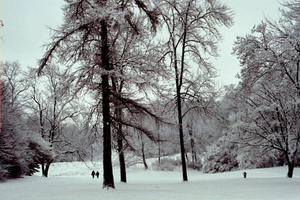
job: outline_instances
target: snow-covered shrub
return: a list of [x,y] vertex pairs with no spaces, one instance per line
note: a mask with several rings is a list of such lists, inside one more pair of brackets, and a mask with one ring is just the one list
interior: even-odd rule
[[273,167],[277,166],[281,166],[284,164],[284,160],[283,155],[282,155],[277,151],[273,151],[263,152],[261,149],[257,148],[241,148],[239,151],[239,156],[238,154],[237,159],[239,164],[239,168],[242,169],[261,168]]
[[203,165],[202,164],[200,160],[195,161],[194,163],[192,162],[188,162],[187,167],[193,169],[198,170],[202,170]]
[[230,171],[238,168],[237,153],[237,145],[233,143],[230,141],[230,137],[226,136],[223,136],[220,138],[214,143],[209,147],[204,157],[203,165],[203,169],[202,169],[204,173],[212,173]]
[[41,138],[35,138],[35,140],[32,140],[32,139],[28,141],[28,146],[30,153],[31,151],[32,156],[30,160],[28,160],[28,169],[26,173],[26,175],[31,175],[38,171],[39,167],[39,164],[44,163],[42,162],[53,160],[54,155],[51,153],[50,148],[51,150],[50,145]]
[[160,165],[158,161],[157,161],[152,164],[152,169],[156,170],[169,171],[173,171],[180,166],[181,166],[181,160],[177,159],[167,158],[162,158],[160,161]]

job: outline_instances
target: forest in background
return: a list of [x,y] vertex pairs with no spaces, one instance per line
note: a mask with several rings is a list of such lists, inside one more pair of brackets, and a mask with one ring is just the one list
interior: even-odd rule
[[[294,167],[300,165],[299,145],[300,135],[300,0],[285,2],[281,9],[281,18],[277,21],[266,19],[252,29],[247,35],[238,37],[233,46],[233,53],[239,60],[242,67],[239,75],[240,81],[238,85],[227,86],[221,90],[216,88],[214,80],[216,73],[214,67],[210,62],[210,58],[217,56],[217,43],[221,38],[219,30],[222,26],[229,27],[233,22],[233,15],[229,8],[218,0],[188,1],[172,0],[154,1],[118,1],[74,0],[65,2],[64,12],[65,22],[54,31],[44,56],[37,67],[23,71],[17,61],[8,61],[1,63],[1,102],[0,179],[15,178],[35,173],[41,165],[42,174],[47,177],[52,162],[103,160],[104,178],[103,187],[114,187],[111,159],[111,150],[118,152],[122,182],[126,182],[126,167],[131,166],[126,161],[126,155],[137,155],[147,170],[146,158],[158,158],[154,168],[162,170],[171,170],[176,166],[182,166],[183,180],[188,181],[186,169],[188,167],[206,172],[220,172],[238,169],[267,167],[288,165],[288,177],[292,178]],[[181,154],[180,160],[164,159],[165,155]],[[166,33],[163,38],[159,36],[162,32]]]

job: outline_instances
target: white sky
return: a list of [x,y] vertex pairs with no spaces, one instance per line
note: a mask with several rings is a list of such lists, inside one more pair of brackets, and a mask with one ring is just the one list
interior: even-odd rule
[[[37,66],[37,60],[40,59],[44,51],[43,45],[49,42],[50,36],[50,32],[48,27],[55,28],[62,23],[62,13],[61,8],[64,2],[63,0],[0,0],[0,18],[3,22],[4,26],[1,30],[1,40],[0,57],[1,61],[11,61],[18,60],[22,67]],[[274,19],[278,18],[279,14],[278,9],[282,0],[222,0],[234,11],[234,25],[229,29],[222,30],[224,40],[220,42],[219,51],[220,57],[214,62],[219,73],[218,82],[219,86],[238,82],[235,76],[240,70],[239,64],[236,58],[231,54],[232,50],[232,45],[235,40],[236,36],[242,36],[250,32],[252,27],[266,17]]]

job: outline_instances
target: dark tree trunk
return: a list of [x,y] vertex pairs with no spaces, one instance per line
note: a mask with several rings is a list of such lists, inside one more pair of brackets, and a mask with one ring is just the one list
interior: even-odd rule
[[45,135],[44,131],[45,133],[44,128],[43,115],[43,111],[40,105],[39,106],[40,112],[39,116],[40,115],[39,119],[40,121],[40,128],[42,139],[43,137],[44,139]]
[[46,177],[48,177],[49,167],[50,169],[51,162],[47,162],[45,167],[44,174],[43,176]]
[[173,51],[174,59],[174,63],[176,87],[177,108],[178,114],[178,126],[180,142],[180,148],[182,165],[182,169],[183,181],[188,181],[187,175],[187,171],[185,157],[184,139],[183,134],[183,129],[182,125],[183,121],[182,117],[181,98],[181,93],[180,95],[181,90],[183,71],[183,62],[181,67],[181,71],[180,73],[178,69],[177,58],[177,54],[175,45],[173,40],[173,47],[174,53]]
[[[105,73],[101,76],[102,80],[102,106],[103,112],[102,110],[103,118],[103,188],[115,188],[114,184],[112,164],[111,155],[111,130],[110,125],[111,121],[110,116],[110,103],[109,98],[110,96],[109,77],[107,73]],[[109,57],[108,55],[109,51],[108,44],[108,40],[107,25],[105,20],[101,20],[101,60],[102,68],[103,68],[108,71],[110,70],[109,61]]]
[[185,156],[184,140],[183,133],[183,119],[182,115],[181,98],[181,89],[183,81],[184,65],[185,54],[186,36],[186,28],[185,26],[183,37],[182,48],[181,65],[180,70],[178,69],[177,52],[177,46],[175,45],[175,41],[173,40],[173,45],[174,65],[175,72],[176,90],[177,105],[178,117],[178,124],[180,143],[180,147],[182,166],[182,171],[183,181],[188,181],[187,172],[187,170]]
[[288,178],[292,178],[293,177],[293,173],[295,165],[294,159],[291,159],[288,153],[288,151],[286,151],[284,152],[286,160],[286,161],[288,165],[288,171],[287,176]]
[[141,138],[142,153],[142,158],[145,170],[146,169],[148,169],[148,166],[146,160],[145,152],[144,148],[144,144],[142,136],[142,134],[140,138]]
[[157,131],[158,135],[157,133],[158,141],[158,164],[160,167],[161,159],[161,148],[160,135],[160,131],[159,133],[160,127],[158,122],[156,122],[156,127]]
[[182,122],[183,124],[182,115],[181,100],[180,91],[178,87],[177,88],[177,99],[178,115],[179,129],[180,147],[181,153],[182,169],[183,181],[188,181],[187,174],[187,170],[185,156],[184,140],[183,133],[183,129]]
[[195,165],[195,163],[197,160],[195,148],[195,143],[193,134],[192,125],[187,128],[189,128],[188,132],[189,131],[190,140],[192,155],[192,161],[194,167]]
[[48,174],[50,166],[53,161],[54,160],[50,160],[46,162],[44,161],[43,160],[41,164],[42,168],[42,176],[44,177],[48,177]]
[[287,176],[288,178],[292,178],[293,177],[293,173],[295,165],[293,161],[292,162],[288,161],[288,171]]
[[123,142],[122,138],[118,138],[118,151],[119,155],[120,171],[120,178],[121,182],[122,182],[126,183],[127,182],[126,173],[126,169],[125,160],[123,148]]
[[[126,167],[124,154],[122,133],[123,135],[122,126],[122,125],[119,121],[118,126],[118,140],[117,138],[118,148],[119,159],[120,169],[120,178],[121,182],[127,183],[126,172]],[[122,108],[118,107],[116,109],[117,118],[120,120],[122,119]]]
[[[124,135],[123,134],[122,125],[121,120],[122,122],[122,104],[120,101],[116,101],[114,104],[115,108],[115,113],[117,121],[118,128],[117,129],[117,149],[119,157],[120,171],[120,181],[125,183],[127,182],[126,173],[126,168],[124,152],[123,139]],[[114,92],[119,94],[120,95],[121,95],[122,87],[122,81],[120,81],[119,90],[117,87],[117,82],[115,78],[113,76],[112,78],[112,87]]]
[[45,166],[44,162],[41,163],[42,169],[42,176],[44,176],[45,172]]
[[158,163],[159,167],[161,163],[161,149],[160,138],[160,134],[158,134]]

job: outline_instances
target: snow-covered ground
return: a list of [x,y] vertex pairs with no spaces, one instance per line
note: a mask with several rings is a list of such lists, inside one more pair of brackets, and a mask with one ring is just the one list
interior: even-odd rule
[[290,179],[285,177],[287,169],[286,167],[247,170],[248,176],[246,180],[242,178],[242,171],[214,174],[204,174],[200,172],[192,170],[188,171],[189,182],[182,182],[182,178],[180,170],[169,172],[146,170],[142,169],[140,165],[128,168],[127,172],[128,184],[120,183],[119,178],[119,172],[117,166],[114,170],[116,189],[102,189],[102,178],[96,179],[92,179],[90,175],[92,169],[97,170],[97,167],[101,168],[102,163],[78,163],[55,163],[50,167],[49,178],[43,178],[38,174],[31,177],[27,177],[15,180],[9,180],[0,184],[0,199],[3,200],[193,200],[295,200],[300,200],[300,168],[295,169],[294,178]]

